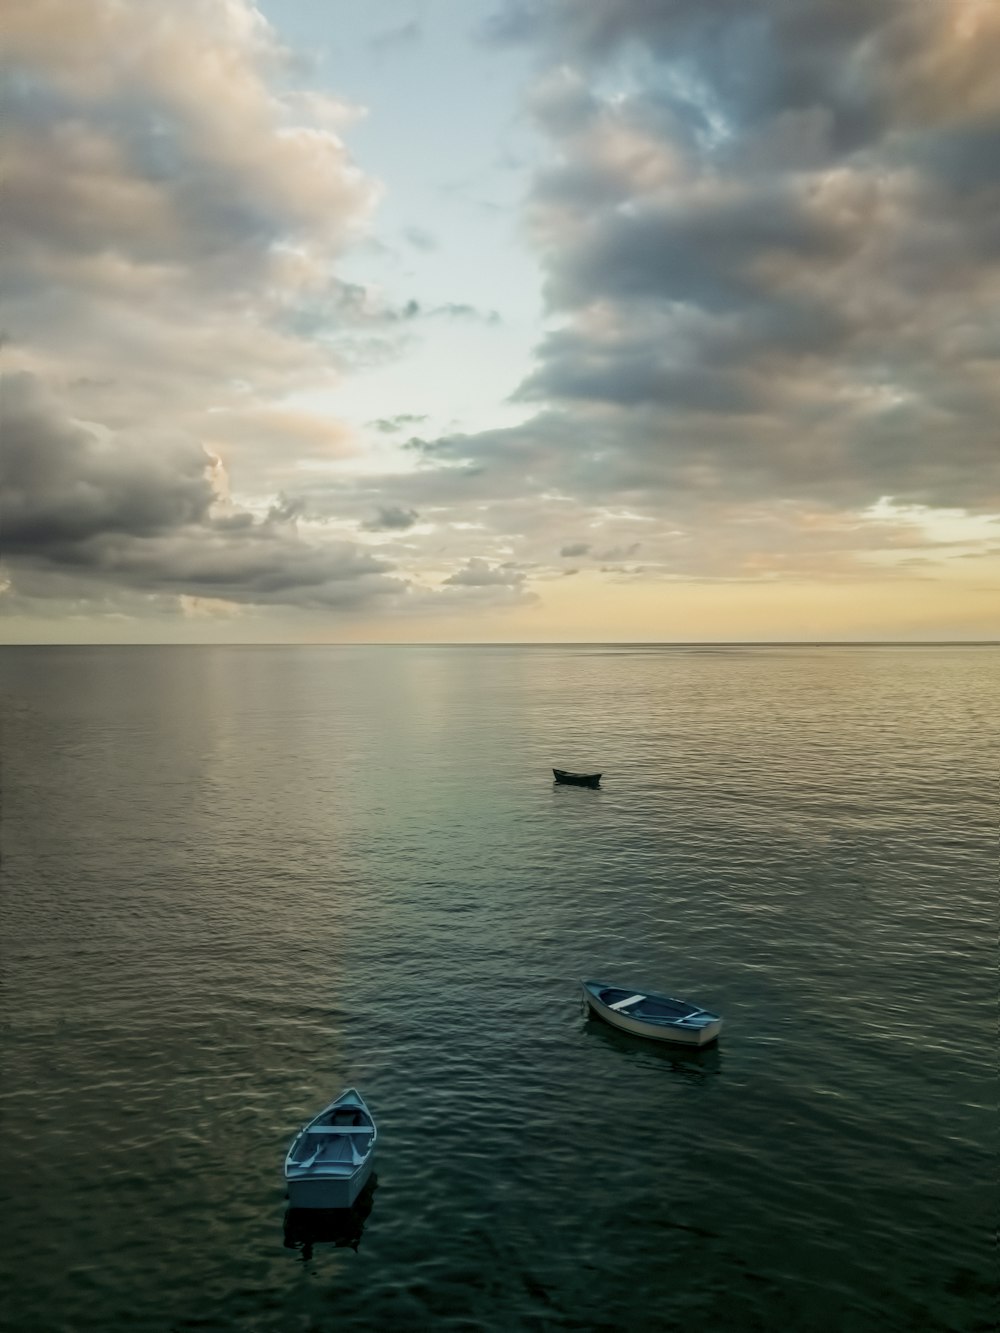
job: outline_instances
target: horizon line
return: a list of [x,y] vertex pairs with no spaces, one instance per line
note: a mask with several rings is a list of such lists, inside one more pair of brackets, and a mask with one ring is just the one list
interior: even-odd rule
[[1000,639],[821,639],[804,638],[764,640],[650,640],[632,639],[610,640],[429,640],[395,641],[363,640],[349,641],[283,640],[203,640],[93,641],[77,640],[0,643],[0,648],[55,647],[109,647],[119,648],[142,647],[300,647],[323,648],[372,647],[398,648],[427,647],[525,648],[594,647],[848,647],[1000,647]]

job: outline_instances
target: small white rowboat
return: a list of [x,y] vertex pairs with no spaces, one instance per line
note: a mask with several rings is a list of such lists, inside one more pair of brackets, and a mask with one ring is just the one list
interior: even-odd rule
[[611,1024],[627,1032],[655,1040],[691,1046],[706,1046],[717,1038],[722,1026],[722,1017],[685,1001],[650,992],[638,992],[633,989],[595,981],[583,981],[583,991],[590,1009]]
[[290,1207],[297,1208],[337,1209],[351,1207],[371,1176],[377,1132],[372,1116],[360,1094],[355,1089],[349,1089],[324,1109],[297,1134],[286,1155],[284,1169]]

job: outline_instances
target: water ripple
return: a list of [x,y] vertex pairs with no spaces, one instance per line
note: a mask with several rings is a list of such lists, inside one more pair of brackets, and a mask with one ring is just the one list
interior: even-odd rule
[[[991,1250],[995,900],[995,649],[649,649],[8,649],[0,657],[5,696],[0,1012],[7,1243],[0,1267],[5,1330],[312,1330],[321,1328],[970,1330],[989,1327],[995,1299]],[[357,1213],[308,1226],[287,1215],[279,1163],[292,1132],[323,1100],[349,1082],[362,1087],[381,1126],[377,1183]],[[585,1016],[578,989],[583,974],[664,986],[724,1012],[723,1042],[702,1053],[652,1045]],[[553,786],[551,764],[605,770],[601,791]]]

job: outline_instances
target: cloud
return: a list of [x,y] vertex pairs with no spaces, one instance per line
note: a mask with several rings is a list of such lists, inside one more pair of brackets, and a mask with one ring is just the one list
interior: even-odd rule
[[426,414],[408,414],[404,413],[388,418],[379,418],[367,423],[382,433],[395,433],[404,428],[419,424],[427,419]]
[[873,527],[861,517],[880,496],[931,509],[994,514],[1000,507],[1000,349],[995,320],[1000,291],[996,234],[1000,93],[989,72],[1000,53],[1000,24],[987,6],[829,3],[647,3],[607,0],[556,4],[505,8],[492,36],[534,44],[541,68],[528,108],[550,149],[533,182],[524,222],[542,263],[549,327],[536,348],[535,368],[511,396],[536,412],[514,427],[409,440],[417,471],[380,482],[389,496],[397,488],[424,512],[476,517],[475,556],[490,563],[502,549],[533,567],[548,568],[553,548],[615,563],[635,556],[635,524],[642,528],[642,579],[870,579],[874,559],[889,578],[901,569],[900,544],[931,545],[896,517]]
[[180,0],[168,7],[144,0],[123,7],[108,0],[54,0],[43,6],[16,4],[8,11],[7,62],[13,75],[8,92],[8,229],[22,262],[55,253],[77,258],[111,249],[134,266],[183,262],[188,276],[195,267],[199,282],[245,283],[270,267],[274,243],[296,241],[308,251],[335,253],[374,202],[374,187],[352,166],[342,141],[332,130],[295,122],[290,107],[266,82],[284,57],[276,38],[256,10],[241,1]]
[[525,579],[525,572],[510,564],[492,565],[484,559],[470,558],[463,567],[443,580],[444,585],[448,586],[481,588],[498,586],[503,587],[516,588],[523,584]]
[[75,579],[77,595],[89,595],[94,584],[113,584],[131,589],[248,604],[327,608],[354,606],[404,591],[404,583],[390,576],[392,566],[351,542],[310,541],[300,536],[295,525],[305,508],[301,498],[278,496],[263,519],[226,501],[215,484],[219,463],[194,440],[167,435],[115,433],[69,419],[29,376],[4,377],[0,389],[3,412],[0,481],[5,496],[3,554],[13,588],[33,587],[39,595],[38,575],[48,573],[53,594],[63,594]]
[[496,310],[483,311],[476,307],[467,303],[448,302],[431,308],[425,312],[429,316],[443,316],[458,319],[471,319],[494,325],[501,322],[501,317]]
[[608,562],[621,562],[632,558],[638,551],[642,544],[638,542],[634,542],[627,545],[618,545],[599,552],[595,552],[595,559]]
[[423,30],[418,20],[412,19],[379,32],[369,40],[369,46],[375,53],[380,54],[401,50],[416,45],[422,40]]
[[379,508],[377,516],[373,519],[365,522],[361,525],[364,530],[376,532],[383,531],[404,531],[414,526],[419,520],[419,516],[416,510],[404,508],[400,506],[385,506]]
[[358,456],[358,444],[353,432],[336,419],[278,405],[256,403],[209,412],[198,423],[207,447],[228,466],[252,464],[255,477],[265,483],[272,480],[288,482],[294,478],[295,471],[310,463],[329,463]]
[[98,431],[58,416],[54,405],[45,400],[29,376],[5,376],[0,383],[3,423],[0,468],[4,491],[4,551],[7,556],[36,555],[68,559],[91,540],[105,534],[141,538],[205,521],[215,496],[209,475],[215,460],[194,442],[167,438],[157,442],[158,448],[139,451]]
[[337,260],[363,235],[380,191],[353,163],[340,133],[360,111],[327,94],[289,86],[294,60],[249,0],[178,0],[167,7],[150,0],[51,0],[40,6],[16,1],[2,13],[5,243],[0,260],[9,377],[3,387],[4,556],[12,583],[5,600],[66,596],[104,606],[114,589],[168,607],[182,597],[247,606],[350,607],[394,600],[407,586],[370,549],[314,531],[297,481],[308,463],[329,466],[356,454],[357,441],[344,425],[293,405],[296,393],[332,387],[348,365],[389,355],[386,315],[373,293],[336,275]]
[[348,287],[331,270],[337,258],[362,235],[378,195],[378,186],[355,167],[339,134],[345,107],[331,96],[283,89],[291,59],[258,11],[245,0],[178,0],[167,7],[150,0],[53,0],[36,6],[15,0],[0,20],[4,51],[5,243],[0,259],[8,367],[41,375],[75,411],[115,428],[220,408],[244,411],[250,394],[255,405],[336,379],[344,354],[314,337],[318,311],[333,330],[352,324]]
[[438,244],[433,234],[423,228],[411,225],[405,228],[403,233],[407,241],[415,248],[424,252],[432,251],[438,249]]
[[905,0],[887,0],[875,9],[864,0],[805,0],[793,6],[779,0],[722,0],[708,7],[695,0],[674,0],[668,4],[649,4],[642,0],[597,0],[584,6],[568,0],[529,4],[517,0],[502,6],[489,27],[493,40],[536,43],[553,62],[593,72],[616,63],[631,47],[657,63],[656,81],[678,105],[688,105],[726,127],[738,124],[745,135],[789,112],[822,110],[828,122],[830,149],[845,153],[884,135],[895,125],[996,112],[996,93],[992,52],[1000,24],[995,8],[988,4],[953,5],[952,0],[931,0],[916,6]]
[[[4,553],[13,583],[8,596],[185,606],[502,606],[531,598],[530,584],[566,574],[562,561],[579,556],[589,579],[605,561],[616,579],[754,581],[892,576],[914,558],[967,560],[976,550],[934,542],[933,516],[1000,510],[998,193],[1000,16],[993,5],[911,0],[718,0],[598,0],[504,5],[490,39],[530,44],[538,73],[525,108],[546,150],[527,191],[523,233],[540,262],[546,318],[529,373],[512,389],[506,428],[402,439],[429,420],[395,397],[367,427],[384,436],[366,473],[363,435],[313,409],[346,377],[500,315],[463,299],[409,298],[343,277],[343,257],[364,238],[382,187],[353,162],[344,137],[362,109],[298,85],[302,70],[249,0],[13,1],[3,10],[6,244],[0,256],[6,365],[22,375],[6,387]],[[378,50],[418,42],[416,21],[375,35]],[[397,238],[425,251],[436,242],[426,229],[394,225]],[[384,535],[338,543],[335,531]],[[390,548],[406,575],[377,556]],[[870,517],[882,496],[897,507]]]
[[447,302],[425,308],[415,299],[410,298],[399,310],[387,310],[384,316],[387,320],[411,320],[419,317],[430,318],[443,317],[463,320],[467,319],[476,320],[493,325],[501,323],[501,317],[496,310],[483,311],[469,303]]
[[479,557],[471,557],[458,569],[442,581],[439,587],[424,595],[424,604],[428,610],[447,612],[459,608],[467,612],[497,611],[529,605],[538,601],[538,595],[527,586],[527,572],[512,562],[495,563]]
[[994,318],[1000,291],[996,227],[1000,149],[1000,88],[991,72],[1000,56],[1000,13],[992,6],[897,0],[875,7],[857,0],[643,3],[639,0],[556,1],[552,4],[507,4],[492,24],[492,38],[534,44],[544,65],[529,106],[552,151],[534,181],[527,222],[542,259],[551,327],[537,349],[537,366],[513,397],[540,406],[539,416],[507,434],[425,442],[424,458],[507,477],[509,459],[541,485],[585,501],[601,490],[647,514],[745,501],[862,508],[885,493],[916,504],[993,512],[1000,506],[1000,347]]

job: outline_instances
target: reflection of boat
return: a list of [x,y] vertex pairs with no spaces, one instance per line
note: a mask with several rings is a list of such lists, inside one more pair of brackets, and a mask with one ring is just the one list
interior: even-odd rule
[[593,981],[583,981],[583,991],[590,1009],[612,1025],[632,1034],[680,1045],[700,1047],[713,1042],[718,1036],[722,1026],[722,1017],[685,1001],[649,992],[637,992],[632,989]]
[[378,1177],[373,1175],[351,1208],[338,1209],[306,1208],[288,1208],[284,1220],[284,1247],[301,1250],[303,1259],[308,1260],[312,1257],[313,1246],[322,1243],[358,1251],[367,1218],[372,1210],[374,1193]]
[[584,774],[553,768],[555,782],[560,783],[592,787],[596,788],[600,785],[601,773],[589,774]]
[[296,1135],[286,1155],[284,1169],[291,1208],[342,1209],[352,1205],[371,1175],[377,1131],[371,1114],[359,1093],[353,1089],[349,1089],[326,1107]]

